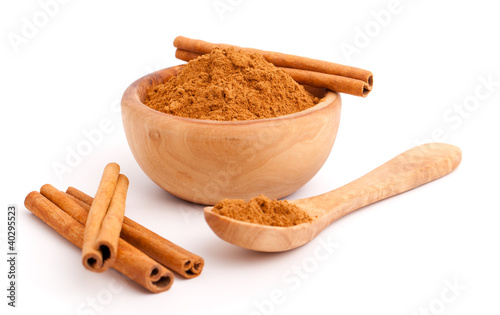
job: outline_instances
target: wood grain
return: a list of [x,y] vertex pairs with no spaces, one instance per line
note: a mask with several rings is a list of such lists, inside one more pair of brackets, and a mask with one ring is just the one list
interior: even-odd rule
[[461,162],[461,151],[458,147],[448,144],[432,143],[415,147],[401,154],[367,174],[352,182],[335,190],[313,197],[290,201],[300,207],[314,218],[312,223],[305,223],[290,227],[276,227],[260,225],[234,220],[211,212],[212,207],[205,207],[205,219],[213,231],[222,239],[239,246],[257,251],[276,252],[289,250],[307,243],[333,222],[346,215],[365,206],[401,193],[417,187],[439,178],[453,171]]
[[328,157],[335,140],[340,120],[341,102],[339,94],[329,91],[324,92],[322,102],[304,111],[284,116],[261,120],[225,122],[193,119],[174,116],[153,110],[142,103],[151,88],[166,81],[181,70],[181,65],[155,72],[136,81],[125,92],[122,99],[122,117],[127,140],[136,160],[144,172],[157,184],[165,190],[182,199],[201,204],[212,205],[224,198],[238,198],[247,200],[261,193],[273,198],[282,198],[297,190],[310,180],[322,166]]

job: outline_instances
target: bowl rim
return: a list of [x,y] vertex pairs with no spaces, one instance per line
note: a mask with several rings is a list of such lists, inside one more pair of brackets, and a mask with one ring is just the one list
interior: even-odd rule
[[337,105],[341,103],[340,93],[326,89],[324,97],[316,105],[304,110],[290,114],[274,117],[261,119],[245,120],[224,121],[200,119],[177,116],[158,111],[151,108],[142,102],[139,93],[139,86],[145,81],[154,82],[156,79],[165,77],[161,74],[168,71],[180,71],[185,64],[178,65],[169,67],[147,74],[136,80],[127,87],[122,97],[121,102],[122,112],[124,106],[128,106],[140,111],[149,116],[155,116],[161,119],[172,119],[181,122],[208,125],[241,125],[260,124],[275,121],[298,118],[321,110],[327,107]]

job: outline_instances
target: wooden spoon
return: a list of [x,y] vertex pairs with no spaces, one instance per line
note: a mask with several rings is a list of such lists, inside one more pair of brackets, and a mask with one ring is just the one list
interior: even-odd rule
[[309,214],[314,220],[310,223],[305,223],[289,227],[276,227],[245,222],[232,219],[212,212],[213,207],[204,208],[205,219],[212,230],[222,239],[230,243],[252,250],[267,252],[278,252],[293,249],[309,242],[331,223],[351,212],[373,203],[409,190],[439,178],[453,171],[461,163],[461,150],[457,147],[452,145],[436,143],[419,145],[403,153],[358,179],[335,190],[313,197],[291,201]]

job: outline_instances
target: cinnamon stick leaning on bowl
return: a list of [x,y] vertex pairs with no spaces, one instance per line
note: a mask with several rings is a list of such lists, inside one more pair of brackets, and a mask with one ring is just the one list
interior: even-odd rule
[[[169,241],[125,216],[124,218],[120,237],[125,240],[152,258],[166,267],[176,272],[186,278],[193,278],[199,276],[204,266],[204,260],[200,257]],[[95,199],[90,196],[73,187],[69,187],[65,193],[74,199],[71,199],[80,205],[85,211],[89,211]]]
[[259,52],[269,62],[273,64],[289,74],[293,79],[302,84],[318,87],[324,87],[337,92],[349,94],[357,96],[366,97],[371,91],[373,87],[373,74],[369,71],[358,68],[325,61],[276,52],[267,51],[251,48],[244,48],[232,45],[224,44],[216,44],[194,39],[179,36],[174,39],[174,46],[177,48],[176,53],[176,58],[186,61],[192,60],[203,54],[209,53],[215,47],[220,47],[222,48],[231,47],[250,52]]

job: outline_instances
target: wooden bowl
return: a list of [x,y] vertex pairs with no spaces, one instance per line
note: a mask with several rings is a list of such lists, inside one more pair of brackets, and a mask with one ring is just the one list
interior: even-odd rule
[[308,182],[320,169],[328,157],[335,140],[340,120],[341,102],[339,94],[331,91],[319,90],[311,91],[324,99],[317,105],[304,111],[280,117],[258,120],[236,121],[216,121],[192,119],[174,116],[151,109],[143,103],[148,91],[155,86],[163,83],[179,72],[182,66],[176,66],[152,73],[137,80],[128,87],[122,98],[122,117],[127,140],[134,156],[142,170],[158,185],[170,193],[184,200],[207,205],[212,205],[225,198],[237,198],[247,200],[261,193],[271,198],[282,198],[294,192]]

